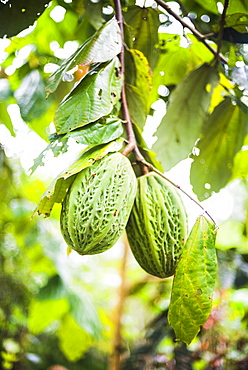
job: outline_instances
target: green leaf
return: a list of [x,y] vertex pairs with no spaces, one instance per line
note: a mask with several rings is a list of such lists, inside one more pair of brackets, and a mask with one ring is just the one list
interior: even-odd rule
[[33,217],[37,211],[39,215],[44,213],[45,217],[49,217],[55,202],[56,203],[61,203],[65,196],[68,189],[74,180],[77,173],[93,164],[97,160],[105,156],[110,152],[115,152],[120,150],[123,144],[123,140],[119,139],[110,143],[106,145],[105,144],[101,145],[91,148],[87,148],[80,158],[75,162],[67,169],[60,174],[55,178],[42,196],[34,212]]
[[225,27],[231,27],[237,30],[238,32],[243,33],[247,33],[248,21],[248,14],[242,13],[234,13],[236,14],[227,15],[225,19]]
[[248,4],[247,0],[237,0],[233,1],[230,1],[227,10],[227,14],[239,13],[243,13],[247,14],[248,10]]
[[208,11],[212,13],[218,14],[219,16],[219,13],[217,5],[217,1],[215,0],[209,0],[205,1],[199,0],[195,0],[196,4],[197,3]]
[[169,103],[167,111],[158,128],[156,135],[158,139],[155,143],[153,148],[162,162],[164,169],[168,170],[180,161],[188,156],[200,134],[203,123],[206,117],[210,102],[213,89],[218,84],[218,75],[214,67],[205,64],[188,73],[171,94],[169,98]]
[[62,63],[59,69],[52,74],[49,79],[49,83],[47,87],[47,92],[48,94],[55,91],[62,78],[65,73],[80,64],[83,65],[89,65],[93,63],[103,63],[112,59],[120,53],[122,44],[121,39],[120,30],[117,22],[114,16],[110,21],[105,24],[89,39],[82,45],[78,49],[78,50]]
[[40,154],[34,161],[34,163],[32,167],[30,168],[31,172],[32,175],[36,169],[40,166],[42,166],[45,164],[44,161],[46,155],[51,149],[55,157],[62,153],[64,153],[66,152],[68,148],[68,143],[67,145],[68,139],[69,138],[63,139],[65,138],[60,136],[55,140],[54,140],[50,143],[48,145]]
[[239,152],[236,155],[234,159],[234,163],[232,171],[232,175],[231,180],[235,179],[236,178],[240,178],[245,179],[248,175],[248,137],[247,135],[244,141],[243,146]]
[[56,275],[54,276],[48,280],[47,284],[39,290],[39,292],[36,296],[36,297],[38,301],[47,300],[56,300],[65,297],[66,289],[64,284],[60,276]]
[[189,345],[199,331],[201,326],[205,323],[211,311],[212,303],[212,299],[217,271],[217,261],[215,248],[216,230],[216,226],[207,220],[204,216],[199,216],[189,235],[180,260],[177,267],[173,283],[170,306],[169,305],[168,321],[173,328],[176,334],[176,340],[184,342]]
[[109,117],[85,126],[85,127],[79,130],[73,131],[65,136],[72,138],[78,142],[84,144],[92,146],[93,145],[97,145],[107,143],[114,140],[118,138],[122,135],[123,131],[123,126],[122,122],[119,118],[115,117]]
[[132,29],[132,35],[133,45],[129,46],[133,49],[136,49],[142,52],[147,58],[152,69],[155,67],[159,54],[159,50],[155,47],[158,43],[158,29],[160,25],[159,16],[159,12],[151,7],[147,8],[141,8],[138,6],[130,6],[125,14],[124,12],[124,17],[126,22]]
[[19,106],[21,115],[23,119],[28,122],[41,117],[48,108],[50,104],[46,98],[45,89],[45,85],[39,71],[33,69],[29,74],[25,76],[19,88],[15,91],[14,95],[16,99]]
[[248,129],[247,126],[247,117],[237,104],[233,102],[231,98],[225,98],[215,109],[205,124],[202,137],[197,146],[201,154],[192,156],[194,160],[192,164],[190,177],[193,190],[200,200],[204,200],[210,196],[212,191],[217,192],[226,185],[232,174],[232,170],[235,154],[239,151],[241,147]]
[[0,102],[0,124],[4,124],[8,130],[9,130],[12,136],[14,136],[16,135],[14,129],[11,119],[7,111],[7,104],[4,102]]
[[33,300],[29,307],[28,323],[28,327],[31,333],[38,334],[44,331],[50,323],[51,324],[54,320],[60,320],[69,309],[68,301],[65,299],[51,300],[47,300],[37,301]]
[[50,1],[44,0],[35,1],[31,0],[17,0],[19,1],[12,0],[8,0],[10,1],[0,2],[0,38],[3,38],[5,35],[9,38],[15,35],[21,31],[27,28],[34,23],[34,22],[39,16],[46,8],[49,2]]
[[72,316],[79,326],[83,329],[89,334],[96,338],[100,336],[99,335],[101,330],[101,326],[99,318],[96,312],[93,304],[90,299],[88,295],[86,295],[85,291],[80,291],[80,294],[72,293],[69,294],[68,299],[70,306],[70,312]]
[[81,328],[77,324],[71,316],[67,314],[63,319],[60,327],[57,333],[59,340],[59,346],[61,350],[64,354],[68,361],[75,362],[81,359],[86,351],[88,350],[93,343],[93,338]]
[[61,103],[56,112],[54,120],[55,127],[58,134],[67,133],[75,129],[86,125],[97,120],[102,117],[109,114],[120,97],[122,83],[122,79],[118,70],[120,64],[117,57],[97,72],[93,71],[85,76],[81,81]]
[[149,64],[147,59],[141,51],[133,49],[129,49],[126,55],[125,62],[126,60],[126,69],[128,72],[125,83],[126,83],[126,89],[127,99],[130,115],[133,121],[137,123],[142,129],[146,121],[146,117],[149,112],[150,106],[149,102],[149,98],[151,90],[152,81],[151,76],[151,72]]

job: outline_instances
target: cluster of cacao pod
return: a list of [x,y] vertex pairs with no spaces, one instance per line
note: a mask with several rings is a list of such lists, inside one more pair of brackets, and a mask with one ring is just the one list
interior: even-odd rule
[[162,278],[173,276],[184,246],[187,235],[187,218],[184,206],[176,188],[154,172],[150,172],[137,178],[130,163],[129,159],[120,153],[116,152],[109,154],[83,170],[77,175],[69,190],[62,204],[61,216],[60,221],[62,234],[68,246],[75,250],[82,255],[102,253],[113,246],[126,228],[127,235],[132,252],[139,265],[150,274]]

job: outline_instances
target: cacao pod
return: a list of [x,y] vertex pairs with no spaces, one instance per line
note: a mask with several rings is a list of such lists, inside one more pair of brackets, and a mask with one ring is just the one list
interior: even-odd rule
[[137,188],[137,183],[135,175],[130,162],[127,158],[120,153],[113,153],[97,161],[92,165],[84,169],[77,175],[62,204],[60,222],[62,235],[69,246],[81,255],[101,253],[113,246],[119,238],[126,226],[133,204]]
[[136,197],[134,203],[126,229],[129,242],[133,255],[141,267],[150,274],[162,278],[172,276],[174,273],[187,237],[187,218],[184,206],[176,188],[171,185],[170,183],[154,172],[150,172],[149,174],[139,177]]

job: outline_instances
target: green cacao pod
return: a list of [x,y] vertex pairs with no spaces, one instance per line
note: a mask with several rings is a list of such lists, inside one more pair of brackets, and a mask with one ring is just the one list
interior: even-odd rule
[[130,162],[127,158],[120,153],[113,153],[97,161],[91,166],[83,170],[77,175],[62,204],[60,222],[62,235],[69,246],[81,255],[101,253],[113,246],[119,238],[126,226],[133,204],[137,188],[137,183],[135,175]]
[[187,218],[184,206],[176,188],[171,185],[170,183],[154,172],[150,172],[149,174],[139,177],[136,197],[134,203],[126,229],[128,238],[133,255],[141,267],[150,274],[162,278],[172,276],[174,273],[187,237]]

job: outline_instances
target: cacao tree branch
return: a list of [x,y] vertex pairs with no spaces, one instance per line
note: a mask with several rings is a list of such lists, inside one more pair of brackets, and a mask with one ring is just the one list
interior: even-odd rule
[[218,57],[220,60],[226,64],[228,63],[228,62],[224,56],[218,53],[218,51],[214,49],[211,45],[208,44],[205,38],[205,37],[198,29],[191,26],[186,22],[177,14],[162,0],[156,0],[154,1],[164,9],[178,21],[179,21],[184,28],[188,28],[196,37],[199,41],[203,43],[215,57],[216,58]]
[[220,21],[219,23],[220,27],[218,35],[217,44],[218,46],[217,48],[216,61],[217,66],[220,58],[220,52],[222,44],[222,40],[224,31],[225,21],[227,10],[229,4],[229,0],[225,0],[223,10]]
[[125,69],[124,46],[124,35],[123,18],[120,0],[114,0],[115,5],[116,17],[120,28],[122,41],[122,48],[119,57],[121,65],[121,71],[123,78],[122,92],[121,97],[123,116],[125,123],[126,121],[125,127],[127,135],[128,144],[121,153],[126,156],[133,151],[138,162],[142,163],[143,157],[138,148],[138,147],[133,129],[128,107],[127,102],[125,86]]

